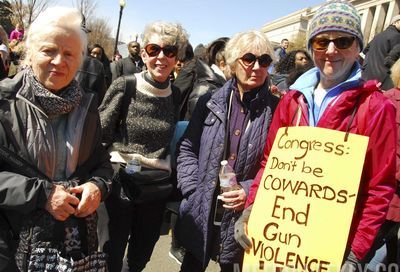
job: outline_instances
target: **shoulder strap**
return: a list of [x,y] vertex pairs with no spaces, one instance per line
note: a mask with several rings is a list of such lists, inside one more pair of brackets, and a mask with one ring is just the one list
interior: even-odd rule
[[121,106],[120,117],[121,115],[121,121],[125,122],[127,115],[130,102],[131,104],[131,99],[134,93],[136,93],[136,78],[134,74],[133,75],[129,75],[125,76],[125,87],[124,94]]
[[130,75],[128,75],[124,77],[125,81],[125,87],[120,112],[120,122],[119,127],[121,134],[122,138],[122,142],[126,145],[128,140],[126,124],[126,120],[129,106],[133,96],[135,99],[136,91],[136,78],[134,74]]
[[34,177],[40,177],[38,178],[49,180],[49,178],[38,169],[37,168],[15,153],[9,150],[9,149],[5,147],[0,145],[0,159],[12,166],[17,173],[31,178]]
[[171,84],[171,88],[173,104],[174,109],[175,113],[175,118],[176,118],[175,122],[178,122],[180,119],[181,106],[180,103],[181,95],[178,89]]

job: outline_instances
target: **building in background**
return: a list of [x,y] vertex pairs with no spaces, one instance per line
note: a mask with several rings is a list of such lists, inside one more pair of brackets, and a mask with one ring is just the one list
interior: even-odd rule
[[[306,8],[292,13],[286,16],[267,23],[261,29],[268,37],[273,44],[277,46],[283,38],[289,39],[292,47],[298,48],[302,47],[305,48],[306,36],[309,22],[320,5],[312,7]],[[399,14],[400,0],[349,0],[356,7],[360,14],[362,19],[362,30],[364,34],[364,43],[367,44],[375,35],[388,27],[393,16]]]

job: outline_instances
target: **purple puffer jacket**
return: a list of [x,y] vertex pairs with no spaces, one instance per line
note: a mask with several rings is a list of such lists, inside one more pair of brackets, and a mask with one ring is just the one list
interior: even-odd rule
[[[227,103],[232,87],[236,83],[236,79],[231,79],[221,88],[212,95],[208,94],[200,98],[187,129],[178,148],[177,166],[178,186],[181,190],[184,197],[180,207],[180,219],[178,223],[177,234],[182,246],[192,253],[206,267],[210,259],[210,250],[217,242],[221,243],[219,262],[224,264],[241,262],[243,257],[243,250],[234,239],[234,225],[241,212],[226,211],[221,224],[221,239],[211,244],[212,208],[213,196],[218,180],[218,173],[223,152]],[[237,179],[247,193],[258,170],[272,116],[279,100],[269,92],[267,82],[251,103],[251,123],[242,137],[235,167]]]

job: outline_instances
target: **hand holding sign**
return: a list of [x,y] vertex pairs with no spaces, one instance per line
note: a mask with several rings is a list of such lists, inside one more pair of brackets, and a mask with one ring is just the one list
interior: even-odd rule
[[339,271],[342,261],[353,214],[368,141],[368,137],[350,134],[347,141],[343,132],[314,127],[292,127],[279,129],[274,143],[259,187],[250,218],[248,228],[251,245],[250,251],[246,253],[243,266],[243,271],[275,271],[276,269],[302,271]]

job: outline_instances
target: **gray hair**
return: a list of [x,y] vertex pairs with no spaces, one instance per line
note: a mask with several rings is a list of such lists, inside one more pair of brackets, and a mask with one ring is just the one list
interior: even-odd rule
[[274,51],[272,46],[270,42],[264,33],[256,30],[250,30],[252,31],[237,33],[231,38],[226,45],[225,50],[225,59],[227,64],[230,68],[233,74],[236,64],[236,60],[241,57],[245,54],[249,52],[254,52],[260,55],[265,53],[271,56],[272,60],[275,60]]
[[170,45],[174,45],[178,47],[178,55],[181,54],[184,49],[184,45],[188,42],[188,35],[186,31],[181,24],[177,23],[173,23],[162,21],[158,21],[147,25],[144,31],[142,41],[143,39],[143,49],[149,42],[150,38],[154,35],[158,35],[162,41],[166,44]]
[[43,41],[43,35],[49,33],[47,32],[53,28],[61,28],[65,30],[75,32],[80,38],[82,52],[82,56],[81,61],[83,60],[83,56],[85,55],[87,46],[87,35],[83,30],[81,25],[82,19],[82,15],[77,9],[65,7],[58,6],[49,8],[42,12],[30,26],[27,34],[26,43],[27,52],[26,53],[26,61],[28,66],[32,55],[36,53],[39,42]]

